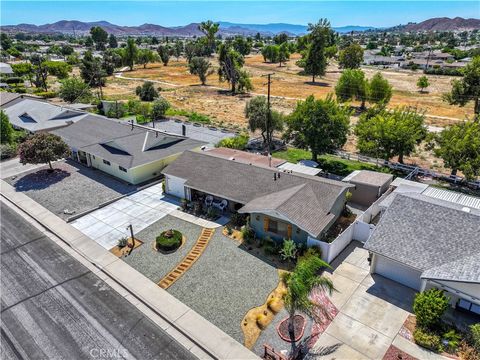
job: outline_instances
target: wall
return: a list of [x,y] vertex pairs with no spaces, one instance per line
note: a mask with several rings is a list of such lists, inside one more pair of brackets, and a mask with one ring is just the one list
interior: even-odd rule
[[135,185],[136,184],[141,183],[161,175],[161,171],[169,164],[175,160],[181,154],[179,153],[166,158],[161,159],[153,162],[136,167],[127,170],[130,173]]
[[[425,290],[427,290],[434,287],[447,290],[449,292],[446,296],[450,297],[450,302],[452,306],[455,306],[458,300],[462,298],[473,303],[480,305],[480,284],[476,283],[468,283],[456,282],[440,280],[427,280],[427,284]],[[460,293],[456,293],[457,289]]]
[[133,183],[133,180],[130,173],[128,172],[124,172],[120,170],[118,164],[111,162],[110,161],[110,165],[107,165],[103,163],[103,159],[97,156],[90,155],[91,161],[91,166],[102,171],[129,183]]
[[329,243],[321,241],[312,237],[308,237],[307,244],[308,247],[315,246],[320,247],[322,251],[322,259],[329,263],[339,255],[351,241],[353,237],[355,223],[353,223],[338,236],[333,242]]
[[[264,230],[264,220],[266,215],[258,213],[251,213],[250,216],[250,225],[255,231],[257,237],[264,238],[268,236],[272,239],[278,241],[282,241],[283,237],[277,235]],[[306,244],[308,235],[306,232],[296,226],[296,225],[292,224],[292,240],[299,244]],[[269,218],[279,221],[283,222],[287,222],[287,221],[270,216]]]
[[350,200],[353,203],[368,206],[375,202],[378,197],[379,187],[364,184],[360,183],[355,183],[353,180],[349,182],[353,184],[357,187],[353,190],[351,190],[352,196]]

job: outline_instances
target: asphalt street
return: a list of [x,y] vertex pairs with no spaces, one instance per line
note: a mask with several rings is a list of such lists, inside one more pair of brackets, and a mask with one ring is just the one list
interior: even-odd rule
[[0,278],[1,282],[0,294],[1,318],[1,359],[163,359],[195,359],[194,355],[189,352],[103,281],[7,206],[1,202]]

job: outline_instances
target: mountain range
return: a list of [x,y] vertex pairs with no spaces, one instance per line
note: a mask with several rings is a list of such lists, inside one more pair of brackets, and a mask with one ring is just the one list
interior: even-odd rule
[[[89,32],[91,27],[96,26],[100,26],[109,33],[112,33],[118,36],[133,35],[148,35],[178,37],[186,37],[201,36],[202,34],[198,29],[198,23],[192,23],[184,26],[166,27],[155,24],[145,24],[138,26],[123,26],[110,23],[106,21],[86,22],[74,20],[64,20],[49,24],[39,25],[27,24],[9,25],[0,27],[2,31],[13,32],[44,33],[58,33],[83,35]],[[259,24],[244,24],[219,21],[220,27],[219,34],[223,36],[241,35],[248,36],[253,36],[258,32],[264,36],[271,36],[280,33],[286,33],[292,36],[305,34],[308,26],[283,23]],[[407,31],[434,31],[457,30],[467,30],[480,29],[480,19],[466,19],[457,17],[453,19],[449,18],[434,18],[418,23],[409,23],[405,25],[400,25],[386,30]],[[339,33],[358,32],[369,30],[376,30],[376,27],[364,26],[345,26],[332,28]]]

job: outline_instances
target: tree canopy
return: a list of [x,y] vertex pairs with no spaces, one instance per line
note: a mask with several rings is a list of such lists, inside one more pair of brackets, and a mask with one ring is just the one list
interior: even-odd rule
[[6,113],[2,110],[0,112],[0,143],[3,144],[11,144],[13,141],[13,128]]
[[351,112],[348,108],[337,104],[330,94],[326,99],[315,99],[313,95],[308,97],[305,101],[298,101],[295,109],[291,115],[287,117],[288,128],[285,135],[288,140],[292,140],[296,146],[306,149],[310,149],[312,153],[312,160],[317,161],[318,155],[341,148],[347,142],[347,137]]
[[49,133],[37,133],[19,145],[19,152],[20,162],[23,164],[38,164],[47,163],[52,171],[53,169],[51,162],[65,158],[70,155],[70,150],[66,143],[59,136]]
[[358,43],[353,43],[345,48],[339,52],[339,57],[338,61],[341,68],[350,69],[355,69],[359,68],[363,61],[364,51],[362,47]]
[[430,84],[427,76],[423,75],[418,80],[416,85],[420,90],[421,93],[422,91],[423,93],[424,89],[428,88]]
[[129,66],[129,67],[132,72],[135,63],[137,59],[138,49],[134,39],[133,38],[129,38],[128,37],[126,46],[123,50],[123,60],[125,65]]
[[96,46],[97,51],[98,50],[105,50],[105,46],[108,40],[108,34],[104,29],[99,26],[95,26],[90,29],[90,34],[92,39]]
[[367,98],[370,103],[379,104],[386,104],[390,101],[392,94],[392,87],[389,83],[387,79],[385,79],[381,73],[377,72],[367,84]]
[[62,80],[59,93],[60,98],[70,103],[77,102],[88,102],[92,96],[89,86],[79,78],[75,76]]
[[367,97],[367,90],[368,82],[362,70],[356,69],[347,69],[344,70],[337,83],[335,87],[335,92],[337,99],[341,102],[356,100],[361,102],[361,107],[364,108]]
[[361,116],[355,128],[355,133],[358,139],[357,147],[361,153],[368,155],[377,157],[388,160],[395,156],[398,156],[398,162],[403,163],[404,156],[410,155],[418,144],[426,138],[427,130],[424,124],[424,114],[419,112],[415,109],[405,107],[388,110],[381,107],[371,109],[366,113]]
[[331,31],[330,24],[327,19],[322,19],[316,24],[309,24],[308,30],[310,32],[308,36],[309,44],[307,47],[304,65],[305,73],[312,76],[312,82],[315,82],[315,76],[324,76],[327,65],[327,57],[325,52],[327,47],[331,45],[329,40],[330,40]]
[[274,131],[281,131],[283,128],[283,121],[284,123],[283,115],[275,111],[270,109],[270,117],[269,114],[269,110],[266,96],[257,96],[248,101],[245,107],[245,116],[247,117],[249,130],[253,132],[260,130],[264,142],[270,150]]
[[207,41],[208,55],[211,55],[215,50],[215,36],[219,29],[219,23],[215,23],[210,20],[203,22],[201,22],[198,28],[201,31],[205,34]]
[[218,59],[220,67],[219,66],[218,72],[220,81],[227,81],[231,86],[232,95],[233,94],[250,90],[253,88],[248,73],[244,70],[242,68],[244,64],[244,60],[243,56],[231,47],[225,44],[221,44],[219,48],[219,54]]
[[198,76],[200,80],[202,85],[206,85],[207,76],[213,73],[210,62],[206,58],[202,57],[193,57],[189,63],[189,70],[191,74],[196,75]]
[[143,83],[143,85],[137,87],[136,89],[136,93],[142,101],[153,101],[156,97],[157,99],[159,95],[152,82],[148,81],[147,81]]

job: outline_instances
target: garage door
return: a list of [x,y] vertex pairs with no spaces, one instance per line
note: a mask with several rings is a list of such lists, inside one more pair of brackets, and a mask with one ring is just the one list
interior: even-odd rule
[[166,177],[167,193],[171,195],[175,196],[179,198],[185,198],[185,190],[184,185],[186,181],[185,179],[167,175]]
[[377,261],[375,269],[375,273],[395,281],[419,291],[421,287],[421,283],[420,272],[408,267],[393,261],[381,256],[377,256]]

